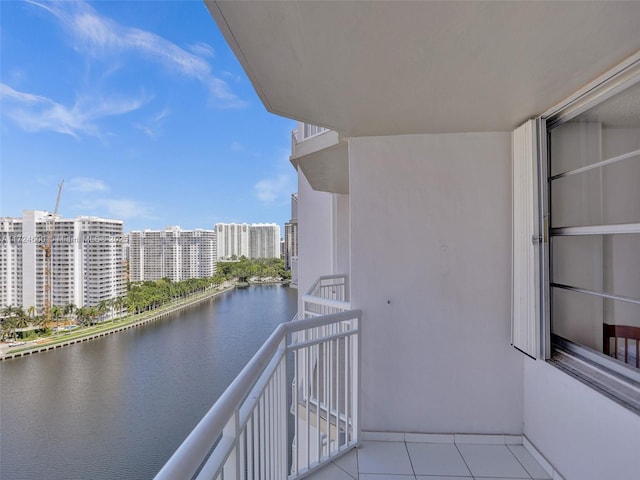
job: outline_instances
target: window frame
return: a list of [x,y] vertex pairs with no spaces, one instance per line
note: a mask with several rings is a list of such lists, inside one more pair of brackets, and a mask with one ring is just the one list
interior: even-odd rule
[[555,335],[552,331],[552,290],[553,266],[551,252],[551,178],[548,174],[551,170],[550,134],[553,129],[563,124],[621,92],[640,82],[640,51],[638,53],[602,76],[560,104],[554,107],[537,119],[538,171],[538,217],[540,232],[544,233],[539,252],[540,284],[541,357],[608,396],[629,409],[640,413],[640,370],[624,364],[613,359],[603,353]]

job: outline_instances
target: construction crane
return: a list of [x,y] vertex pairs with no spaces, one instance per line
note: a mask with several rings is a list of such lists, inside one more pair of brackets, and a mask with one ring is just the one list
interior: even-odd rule
[[62,189],[64,181],[63,179],[58,187],[58,191],[54,211],[50,221],[45,244],[41,247],[44,251],[45,255],[45,287],[44,314],[47,326],[51,323],[52,294],[53,287],[52,284],[52,246],[54,235],[55,227]]

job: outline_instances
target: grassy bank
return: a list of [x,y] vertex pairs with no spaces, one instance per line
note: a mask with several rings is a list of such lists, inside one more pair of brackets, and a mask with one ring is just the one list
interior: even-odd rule
[[167,315],[215,296],[236,288],[232,285],[221,289],[213,288],[193,294],[185,298],[170,302],[155,309],[106,321],[96,325],[71,331],[59,332],[53,335],[29,342],[25,345],[8,349],[0,359],[7,359],[41,351],[46,351],[68,345],[78,343],[149,323]]

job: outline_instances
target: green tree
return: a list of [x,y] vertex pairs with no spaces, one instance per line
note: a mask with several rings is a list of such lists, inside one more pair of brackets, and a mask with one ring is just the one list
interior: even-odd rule
[[81,326],[86,327],[91,326],[93,318],[92,317],[92,313],[88,307],[80,307],[76,309],[76,315],[77,321]]
[[97,307],[94,307],[96,311],[96,319],[98,316],[102,320],[104,320],[104,317],[109,310],[110,309],[109,305],[109,300],[103,300],[98,303]]
[[51,309],[51,316],[54,320],[56,323],[56,331],[59,331],[59,323],[61,318],[62,318],[64,311],[64,309],[58,306],[53,306]]

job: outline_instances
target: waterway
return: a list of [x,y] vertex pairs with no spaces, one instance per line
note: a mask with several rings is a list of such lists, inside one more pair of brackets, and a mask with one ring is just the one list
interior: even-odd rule
[[296,290],[276,285],[266,285],[234,290],[139,328],[49,352],[0,362],[0,480],[149,479],[153,477],[279,323],[290,320],[296,312]]

